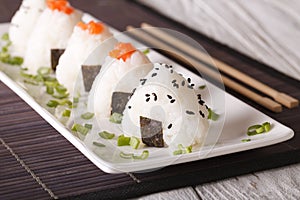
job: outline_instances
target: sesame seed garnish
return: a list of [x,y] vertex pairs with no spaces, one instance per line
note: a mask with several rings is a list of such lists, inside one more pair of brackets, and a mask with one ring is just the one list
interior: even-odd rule
[[167,128],[170,129],[172,128],[172,124],[169,124]]
[[157,76],[157,73],[153,73],[152,76],[153,77]]
[[189,78],[187,79],[188,83],[191,83],[191,79]]
[[146,102],[149,102],[150,98],[149,96],[146,100]]
[[176,102],[175,101],[175,99],[173,99],[169,102],[172,103]]
[[199,112],[202,117],[205,118],[205,117],[204,113],[200,110]]
[[171,83],[174,83],[178,80],[175,79],[171,81],[173,82]]
[[128,106],[128,109],[131,109],[131,106]]
[[167,95],[168,98],[171,99],[172,99],[172,96],[171,95]]
[[149,97],[151,95],[149,94],[145,94],[146,97]]
[[192,111],[188,111],[187,109],[186,114],[190,115],[194,115],[196,114]]
[[154,96],[154,101],[158,101],[156,100],[158,99],[156,94],[154,93],[151,94]]

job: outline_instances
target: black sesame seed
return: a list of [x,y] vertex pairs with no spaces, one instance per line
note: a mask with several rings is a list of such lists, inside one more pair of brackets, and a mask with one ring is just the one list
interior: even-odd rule
[[185,81],[183,80],[181,85],[184,86],[185,85]]
[[157,76],[157,73],[153,73],[152,76],[153,77]]
[[208,110],[209,109],[207,105],[205,105],[206,109]]
[[149,102],[150,98],[148,98],[147,97],[146,102]]
[[187,109],[186,114],[191,115],[195,115],[195,113],[191,111],[188,111]]
[[176,102],[175,101],[175,99],[173,99],[169,102],[172,103]]
[[188,83],[191,83],[191,79],[189,78],[187,79]]
[[146,97],[149,97],[151,95],[149,94],[145,94]]
[[203,106],[205,102],[203,100],[199,100],[198,104],[199,103],[202,107]]
[[171,73],[175,72],[171,69],[170,72]]
[[192,87],[196,86],[194,85],[196,84],[191,84]]
[[128,109],[131,109],[131,106],[128,106]]
[[155,70],[159,70],[159,68],[155,68]]
[[205,117],[204,113],[200,110],[199,112],[202,117],[205,118]]
[[158,99],[156,94],[154,93],[151,94],[154,96],[154,101],[158,101],[156,100]]
[[172,128],[172,124],[169,124],[167,128],[170,129]]
[[172,96],[171,95],[167,95],[168,98],[171,99],[172,99]]
[[174,79],[172,82],[172,83],[176,83],[177,80]]

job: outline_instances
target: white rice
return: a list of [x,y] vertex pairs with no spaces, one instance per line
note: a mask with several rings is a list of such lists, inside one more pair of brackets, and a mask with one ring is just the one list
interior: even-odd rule
[[71,14],[69,15],[59,11],[46,8],[39,18],[33,31],[28,42],[26,54],[25,55],[23,67],[28,68],[28,73],[32,74],[36,74],[37,70],[41,67],[50,67],[51,63],[51,58],[50,60],[51,53],[51,49],[65,49],[67,45],[69,39],[73,31],[74,26],[81,20],[82,14],[80,11],[76,10]]
[[[111,37],[112,35],[106,26],[104,30],[101,34],[90,34],[88,30],[83,30],[79,27],[76,26],[70,39],[66,49],[63,55],[59,58],[59,63],[56,69],[56,76],[59,83],[65,86],[68,90],[71,96],[73,96],[74,87],[77,80],[79,77],[78,81],[82,81],[81,73],[81,65],[85,62],[88,57],[96,48],[96,47],[100,46],[103,41]],[[114,42],[111,40],[108,45],[101,49],[101,51],[97,57],[103,57],[103,61],[108,54],[110,50],[112,50],[116,42]],[[97,62],[92,64],[98,64]],[[97,59],[101,60],[100,58]]]
[[38,19],[45,8],[46,7],[45,0],[23,0],[21,5],[18,11],[16,12],[11,21],[11,24],[9,28],[9,33],[10,39],[12,42],[12,50],[13,54],[20,56],[24,56],[25,52],[27,48],[27,43],[32,32],[38,20]]
[[[135,91],[131,98],[128,102],[126,108],[123,113],[122,128],[123,131],[126,135],[141,138],[140,125],[140,116],[145,117],[162,122],[163,133],[163,137],[166,144],[175,148],[180,144],[186,147],[193,145],[202,143],[208,130],[208,119],[207,121],[208,111],[204,104],[202,105],[198,104],[199,99],[194,89],[188,86],[191,84],[182,76],[177,73],[171,68],[166,68],[165,65],[155,64],[153,70],[145,77],[146,81],[144,85],[140,85]],[[200,111],[206,116],[201,116]]]
[[102,68],[100,72],[93,83],[91,91],[89,96],[88,107],[90,111],[94,112],[97,119],[109,118],[111,114],[111,105],[113,92],[117,91],[130,93],[139,84],[140,78],[144,77],[152,68],[152,65],[147,57],[141,52],[137,50],[125,62],[121,59],[119,60],[108,56],[105,63]]

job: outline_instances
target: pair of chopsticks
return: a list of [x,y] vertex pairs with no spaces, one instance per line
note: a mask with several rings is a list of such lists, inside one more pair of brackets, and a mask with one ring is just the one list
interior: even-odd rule
[[[221,61],[215,58],[212,58],[196,48],[190,45],[185,43],[161,30],[150,25],[142,22],[141,29],[136,29],[132,26],[128,26],[127,29],[131,35],[159,49],[167,50],[170,54],[183,63],[187,63],[187,61],[192,64],[195,68],[199,70],[203,73],[216,80],[219,80],[220,74],[210,68],[206,66],[201,62],[209,64],[213,61],[219,70],[225,73],[251,87],[261,92],[269,97],[266,97],[260,95],[254,92],[240,84],[223,75],[221,76],[222,80],[226,86],[259,104],[264,107],[274,112],[282,112],[282,104],[288,108],[296,107],[300,104],[298,100],[284,93],[278,91],[241,72]],[[269,96],[273,98],[275,100],[270,99]],[[203,62],[198,61],[197,59],[201,60]],[[176,49],[177,47],[180,51]]]

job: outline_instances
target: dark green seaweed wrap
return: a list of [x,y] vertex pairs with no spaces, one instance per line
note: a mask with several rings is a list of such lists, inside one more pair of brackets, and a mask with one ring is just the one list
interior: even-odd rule
[[133,93],[117,92],[113,92],[112,99],[111,107],[112,109],[111,114],[116,113],[123,114],[123,112],[125,109],[126,105],[128,102],[132,94]]
[[163,133],[162,122],[148,118],[141,116],[140,117],[140,125],[142,140],[143,143],[150,147],[164,147]]
[[89,92],[96,77],[100,71],[101,67],[101,65],[83,65],[81,66],[83,79],[85,91],[88,92]]
[[65,49],[51,49],[51,68],[55,71],[58,64],[60,58],[63,53],[64,53]]

